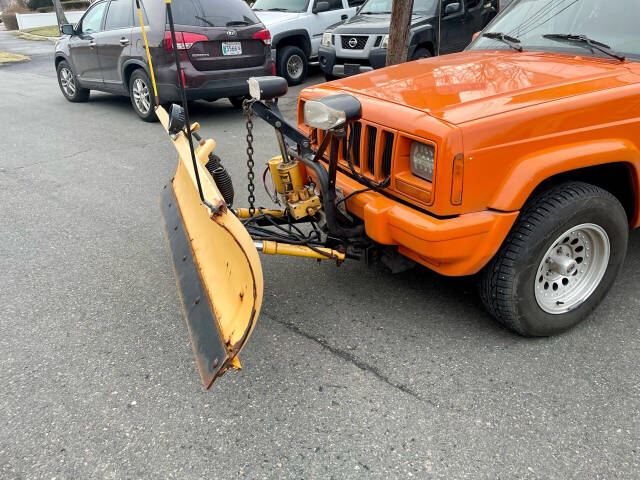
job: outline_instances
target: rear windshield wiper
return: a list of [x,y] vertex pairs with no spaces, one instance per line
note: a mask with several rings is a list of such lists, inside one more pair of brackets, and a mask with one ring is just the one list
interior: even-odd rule
[[519,52],[523,52],[523,47],[519,45],[521,42],[518,38],[499,32],[488,32],[482,34],[482,36],[491,39],[500,41],[506,44],[513,49]]
[[195,18],[207,24],[208,26],[212,27],[216,27],[218,26],[214,24],[206,19],[206,18],[199,16],[196,15]]
[[580,43],[588,47],[592,50],[597,50],[621,61],[625,61],[626,57],[612,50],[610,46],[601,42],[591,39],[585,35],[569,34],[545,34],[543,38],[560,41],[567,41]]

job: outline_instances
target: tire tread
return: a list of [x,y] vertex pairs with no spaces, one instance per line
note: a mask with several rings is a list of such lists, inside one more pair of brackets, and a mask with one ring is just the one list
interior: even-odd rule
[[484,304],[489,313],[505,326],[523,336],[529,337],[534,336],[528,333],[518,319],[517,305],[515,300],[516,278],[516,260],[522,256],[539,228],[549,220],[555,210],[566,206],[586,197],[593,197],[606,198],[614,202],[619,203],[615,196],[609,192],[593,185],[577,181],[573,181],[553,186],[538,193],[527,202],[522,210],[518,219],[498,252],[481,273],[479,279],[479,293]]

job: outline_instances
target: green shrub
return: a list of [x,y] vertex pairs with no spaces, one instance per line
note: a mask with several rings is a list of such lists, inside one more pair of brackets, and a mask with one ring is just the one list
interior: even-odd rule
[[[75,10],[83,10],[88,8],[90,4],[89,1],[77,0],[72,0],[66,1],[61,2],[64,11]],[[43,13],[53,12],[54,10],[53,5],[49,6],[39,7],[36,12]]]
[[71,0],[67,1],[62,1],[61,4],[62,5],[64,10],[75,10],[86,9],[90,6],[90,2],[85,0]]
[[28,0],[27,3],[27,7],[31,10],[37,10],[44,7],[49,7],[53,8],[53,4],[52,0]]

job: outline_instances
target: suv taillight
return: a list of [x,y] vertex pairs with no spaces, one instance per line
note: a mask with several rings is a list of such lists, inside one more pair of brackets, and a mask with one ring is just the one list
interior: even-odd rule
[[[208,41],[209,40],[207,36],[199,34],[186,32],[175,32],[177,47],[178,50],[187,50],[191,48],[194,43],[202,41]],[[173,44],[171,36],[171,32],[167,31],[165,33],[165,49],[169,51],[173,51]]]
[[257,32],[253,35],[253,39],[258,39],[262,41],[265,45],[271,45],[271,35],[269,30],[262,30]]

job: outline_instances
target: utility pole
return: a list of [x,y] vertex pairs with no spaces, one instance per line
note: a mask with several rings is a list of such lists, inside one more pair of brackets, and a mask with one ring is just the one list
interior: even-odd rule
[[53,0],[53,6],[55,11],[58,24],[59,27],[64,24],[68,24],[70,23],[67,19],[64,13],[60,0]]
[[413,6],[414,0],[393,0],[392,11],[389,34],[389,42],[387,51],[386,66],[402,63],[407,61],[409,36]]

